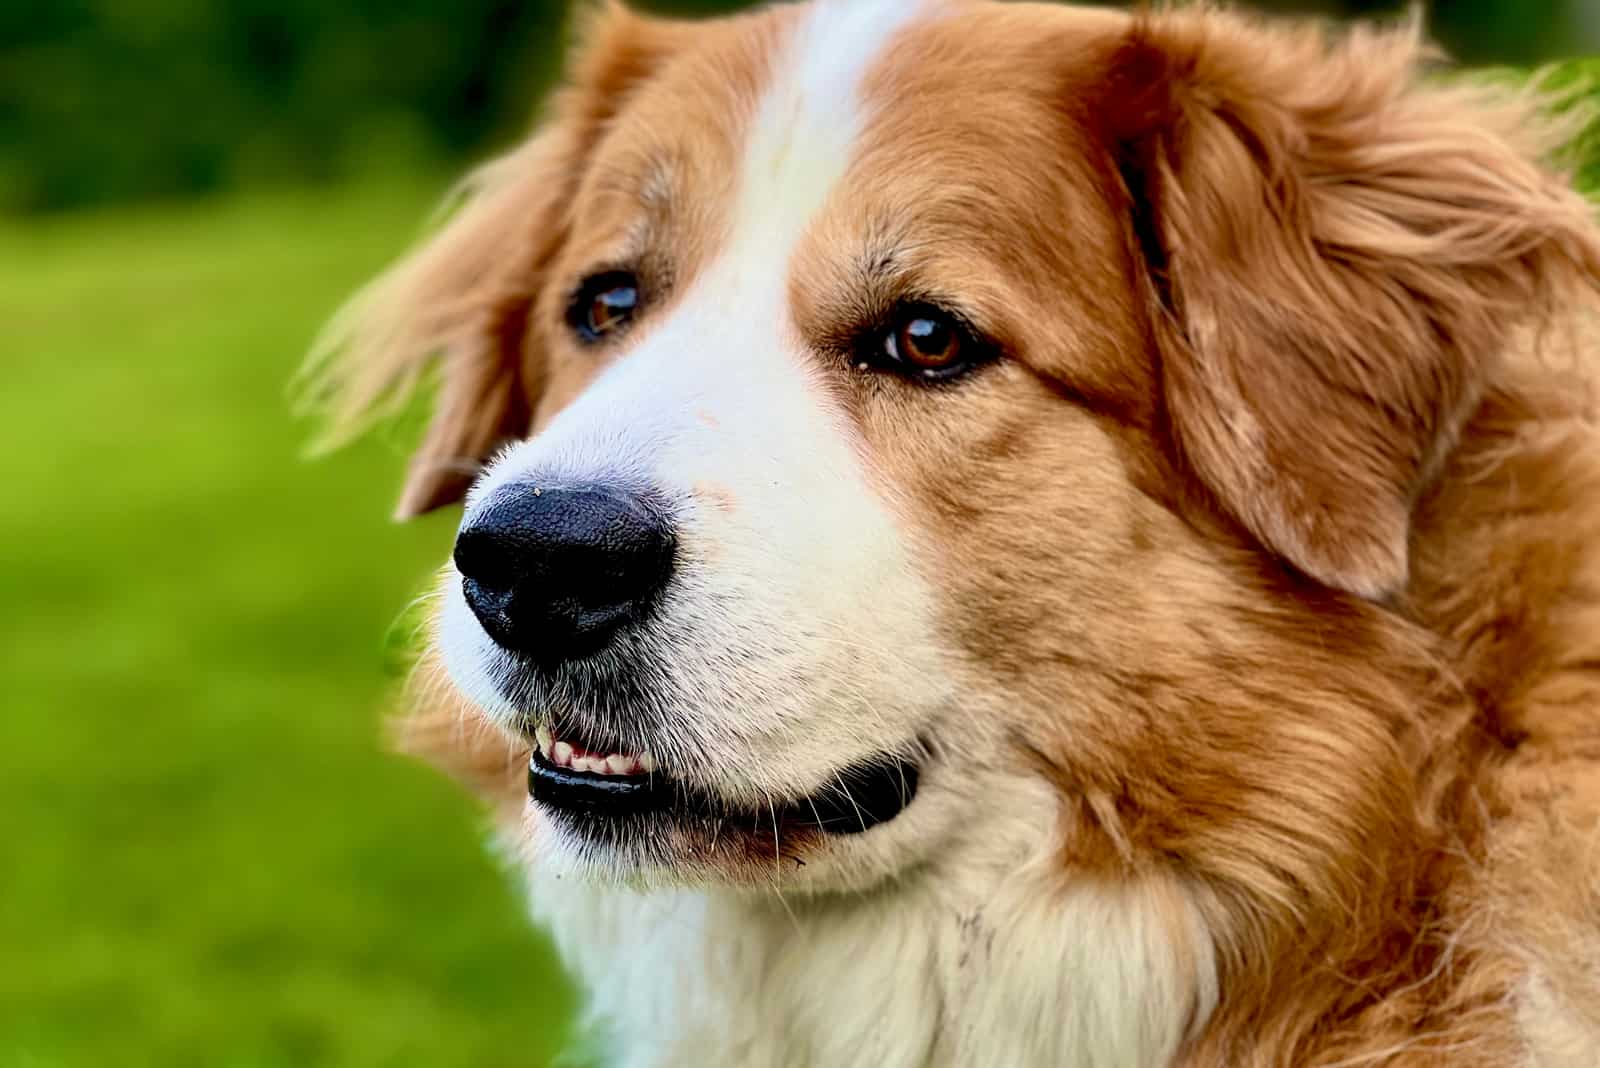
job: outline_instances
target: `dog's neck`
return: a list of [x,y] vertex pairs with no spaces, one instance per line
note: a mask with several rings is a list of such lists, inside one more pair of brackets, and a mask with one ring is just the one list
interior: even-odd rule
[[954,841],[929,865],[864,893],[819,896],[719,890],[599,888],[545,871],[534,874],[533,910],[554,934],[565,958],[587,990],[596,1040],[622,1065],[852,1066],[1017,1065],[1167,1065],[1217,999],[1211,948],[1187,894],[1171,880],[1064,883],[1059,867],[1055,801],[1043,787],[1015,777],[989,798],[996,816],[982,840]]

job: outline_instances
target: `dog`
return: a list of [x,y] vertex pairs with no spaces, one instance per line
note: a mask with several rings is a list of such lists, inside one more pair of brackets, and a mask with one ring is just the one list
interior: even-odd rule
[[1566,134],[1536,94],[1438,75],[1416,23],[1339,29],[1198,5],[1139,13],[979,0],[817,0],[697,23],[602,6],[582,17],[566,76],[531,139],[469,178],[456,212],[332,324],[317,357],[334,432],[352,433],[436,373],[437,399],[398,506],[402,517],[465,501],[405,728],[408,742],[480,789],[526,863],[532,906],[583,987],[601,1046],[617,1065],[1594,1066],[1600,1059],[1600,440],[1596,419],[1600,228],[1553,155]]

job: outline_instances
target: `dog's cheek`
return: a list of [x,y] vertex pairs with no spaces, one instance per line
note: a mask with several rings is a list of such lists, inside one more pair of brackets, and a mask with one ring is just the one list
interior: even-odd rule
[[937,594],[941,617],[937,629],[971,662],[1000,673],[1040,669],[1063,659],[1090,660],[1102,655],[1108,630],[1119,629],[1116,617],[1128,608],[1125,590],[1146,555],[1162,549],[1149,532],[1117,440],[1094,416],[1066,402],[1022,370],[995,368],[991,381],[918,404],[916,434],[897,432],[906,410],[881,413],[867,423],[884,477],[895,485],[913,548],[911,555]]

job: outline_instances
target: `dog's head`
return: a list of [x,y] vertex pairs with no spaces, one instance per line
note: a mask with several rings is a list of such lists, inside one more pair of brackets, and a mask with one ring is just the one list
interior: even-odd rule
[[442,358],[442,390],[400,505],[405,515],[466,498],[435,632],[439,657],[469,703],[531,748],[536,833],[552,857],[632,876],[767,881],[777,865],[785,886],[859,886],[1034,819],[1060,820],[1070,863],[1157,861],[1300,885],[1294,855],[1362,847],[1403,775],[1382,688],[1376,604],[1406,586],[1410,509],[1476,401],[1508,335],[1597,257],[1582,202],[1511,144],[1468,93],[1414,85],[1414,30],[1337,38],[1200,10],[1141,16],[1053,6],[824,0],[701,25],[654,20],[609,8],[592,17],[563,88],[535,138],[480,173],[444,230],[375,288],[340,328],[348,416]]

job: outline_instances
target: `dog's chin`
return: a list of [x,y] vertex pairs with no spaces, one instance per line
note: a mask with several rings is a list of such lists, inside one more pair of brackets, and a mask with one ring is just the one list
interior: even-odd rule
[[553,739],[545,727],[537,730],[528,765],[528,795],[547,849],[558,850],[585,872],[625,881],[756,883],[817,881],[806,869],[839,852],[859,852],[859,846],[901,817],[917,796],[925,753],[912,757],[887,751],[843,765],[815,789],[742,800],[698,778],[681,777],[646,754],[604,752]]

